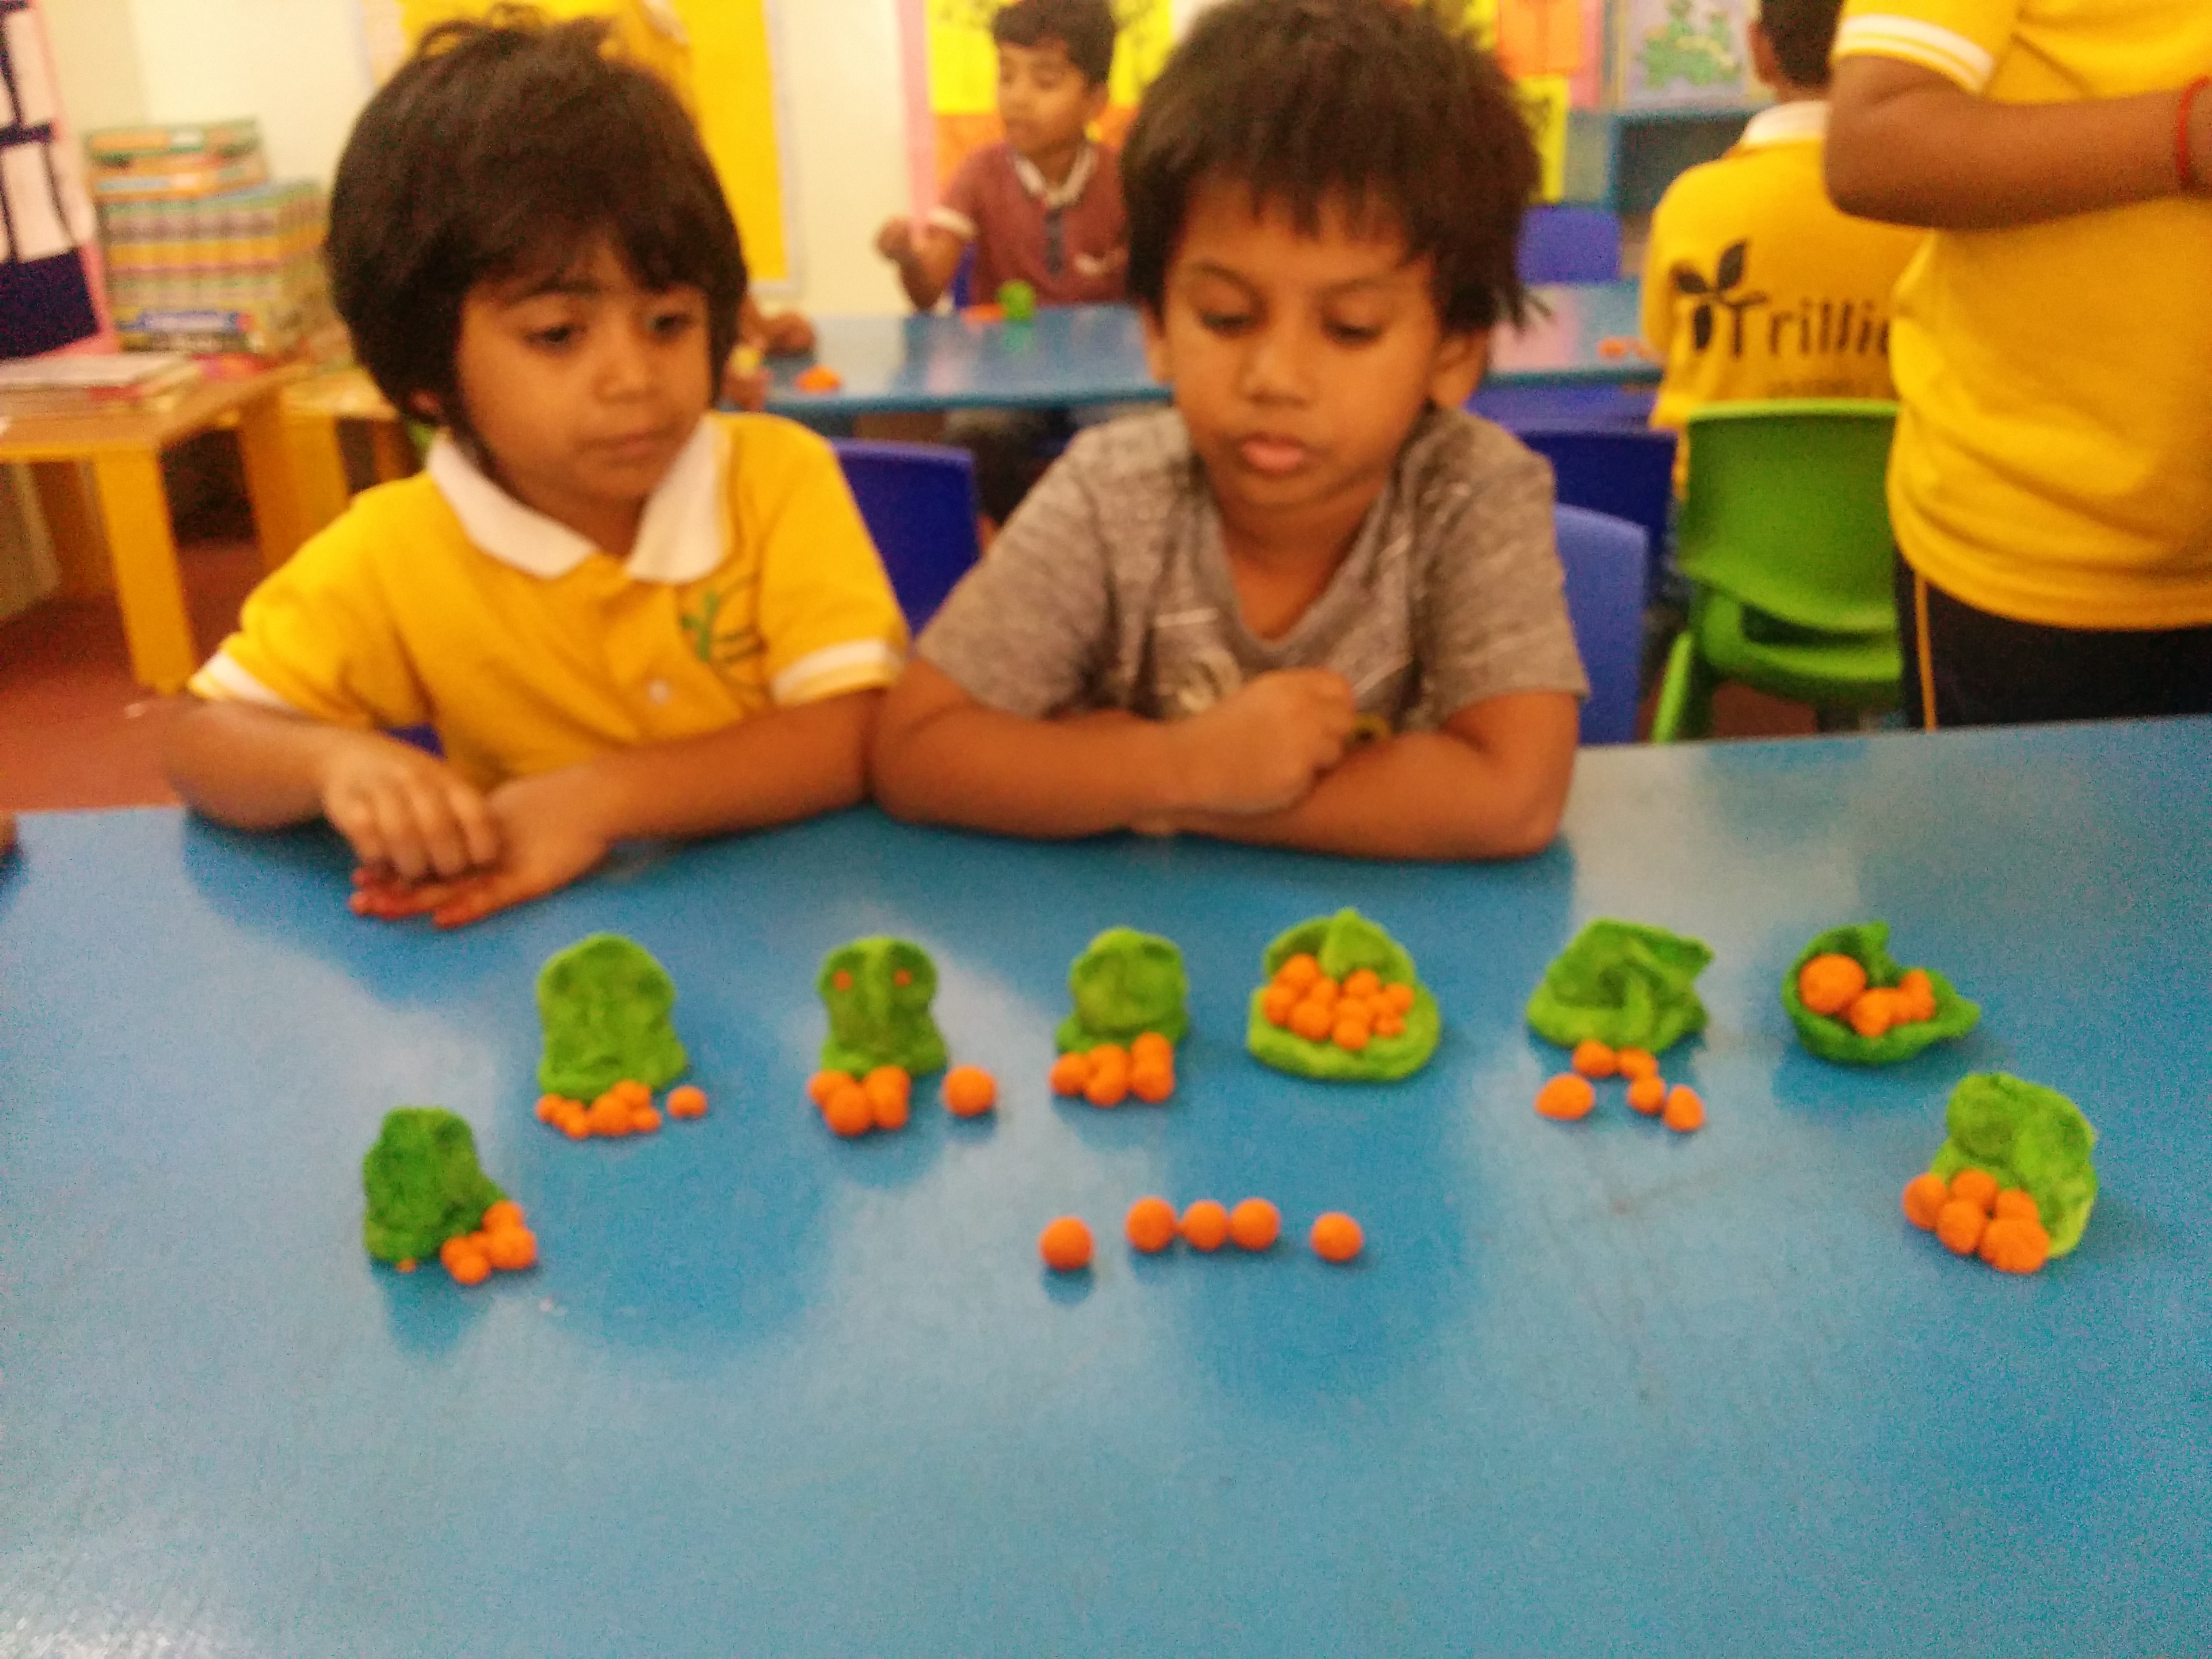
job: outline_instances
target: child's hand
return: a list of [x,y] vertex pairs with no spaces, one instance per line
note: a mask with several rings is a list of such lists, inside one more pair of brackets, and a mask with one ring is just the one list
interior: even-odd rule
[[505,851],[495,866],[454,880],[404,882],[357,873],[353,908],[357,914],[390,920],[428,914],[439,927],[458,927],[558,890],[598,866],[610,850],[611,838],[599,823],[586,768],[578,767],[512,781],[495,789],[486,804],[500,826]]
[[817,341],[816,331],[807,318],[795,311],[764,315],[759,345],[767,356],[776,356],[802,355],[813,349]]
[[888,219],[879,231],[876,241],[876,248],[880,256],[902,266],[916,256],[913,222],[902,216]]
[[368,732],[336,733],[319,770],[318,795],[324,816],[347,840],[363,866],[411,883],[434,876],[452,879],[493,865],[502,854],[502,831],[482,794],[439,759],[395,738]]
[[1203,714],[1168,727],[1190,811],[1247,815],[1272,812],[1291,805],[1309,793],[1319,777],[1341,761],[1354,729],[1358,712],[1352,688],[1342,676],[1327,669],[1296,669],[1263,674]]

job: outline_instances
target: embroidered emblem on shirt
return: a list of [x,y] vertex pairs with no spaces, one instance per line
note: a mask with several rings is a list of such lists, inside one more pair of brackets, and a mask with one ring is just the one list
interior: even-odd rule
[[695,656],[702,662],[724,671],[760,654],[764,647],[757,630],[744,624],[720,630],[717,623],[725,600],[722,592],[710,588],[701,593],[697,611],[681,613],[681,624]]

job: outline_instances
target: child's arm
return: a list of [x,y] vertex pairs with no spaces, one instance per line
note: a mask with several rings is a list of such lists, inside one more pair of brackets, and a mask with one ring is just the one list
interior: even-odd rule
[[[2002,228],[2182,194],[2185,188],[2175,155],[2179,92],[2053,103],[2013,104],[1991,101],[1929,68],[1892,57],[1853,53],[1836,64],[1825,160],[1828,188],[1838,206],[1850,214],[1903,224],[1948,229]],[[2189,138],[2199,191],[2212,187],[2212,90],[2195,100]]]
[[888,220],[878,234],[876,246],[881,256],[895,263],[906,295],[917,312],[929,312],[938,304],[957,270],[965,250],[965,243],[945,227],[933,224],[921,227],[918,240],[915,225],[903,216]]
[[1189,812],[1230,814],[1273,811],[1297,800],[1344,754],[1357,714],[1352,690],[1340,675],[1304,669],[1261,676],[1200,716],[1168,724],[1114,711],[1057,720],[1031,719],[989,707],[975,699],[943,671],[918,657],[890,695],[873,750],[876,792],[887,811],[915,821],[955,823],[1007,834],[1058,838],[1156,826]]

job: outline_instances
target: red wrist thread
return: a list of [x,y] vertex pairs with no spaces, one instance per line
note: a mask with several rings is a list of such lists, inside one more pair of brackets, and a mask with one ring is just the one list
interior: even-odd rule
[[2183,190],[2197,190],[2207,182],[2198,175],[2194,161],[2191,132],[2192,111],[2197,98],[2212,86],[2212,76],[2201,76],[2185,86],[2181,94],[2178,112],[2175,137],[2175,155],[2178,175]]

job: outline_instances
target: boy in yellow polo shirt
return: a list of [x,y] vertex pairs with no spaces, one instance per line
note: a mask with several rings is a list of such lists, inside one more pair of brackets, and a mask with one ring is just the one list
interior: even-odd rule
[[[651,74],[605,56],[602,23],[446,25],[369,103],[340,161],[328,255],[336,300],[362,360],[392,403],[441,425],[424,474],[368,492],[249,598],[239,628],[191,682],[198,703],[173,725],[167,761],[179,793],[207,816],[249,829],[327,817],[360,857],[356,909],[458,924],[558,887],[593,868],[618,840],[693,836],[775,823],[853,803],[865,792],[864,754],[880,691],[896,676],[905,636],[896,605],[831,452],[802,428],[765,416],[708,414],[745,287],[738,236],[712,170],[675,96]],[[428,722],[439,733],[441,760],[382,733]]]
[[1889,477],[1893,520],[1904,560],[1899,605],[1907,646],[1908,696],[1929,726],[2212,712],[2212,3],[2199,0],[1849,0],[1837,42],[1827,181],[1844,210],[1936,229],[1899,290],[1892,358],[1903,408]]
[[[1890,398],[1893,394],[1887,356],[1890,293],[1923,239],[1919,233],[1844,216],[1829,202],[1821,175],[1830,57],[1841,0],[1765,0],[1748,33],[1753,64],[1778,101],[1751,119],[1738,143],[1722,159],[1689,169],[1666,191],[1653,216],[1642,288],[1643,332],[1666,368],[1650,422],[1679,433],[1694,409],[1711,402],[1795,398]],[[1686,447],[1678,459],[1678,490],[1686,465]]]

